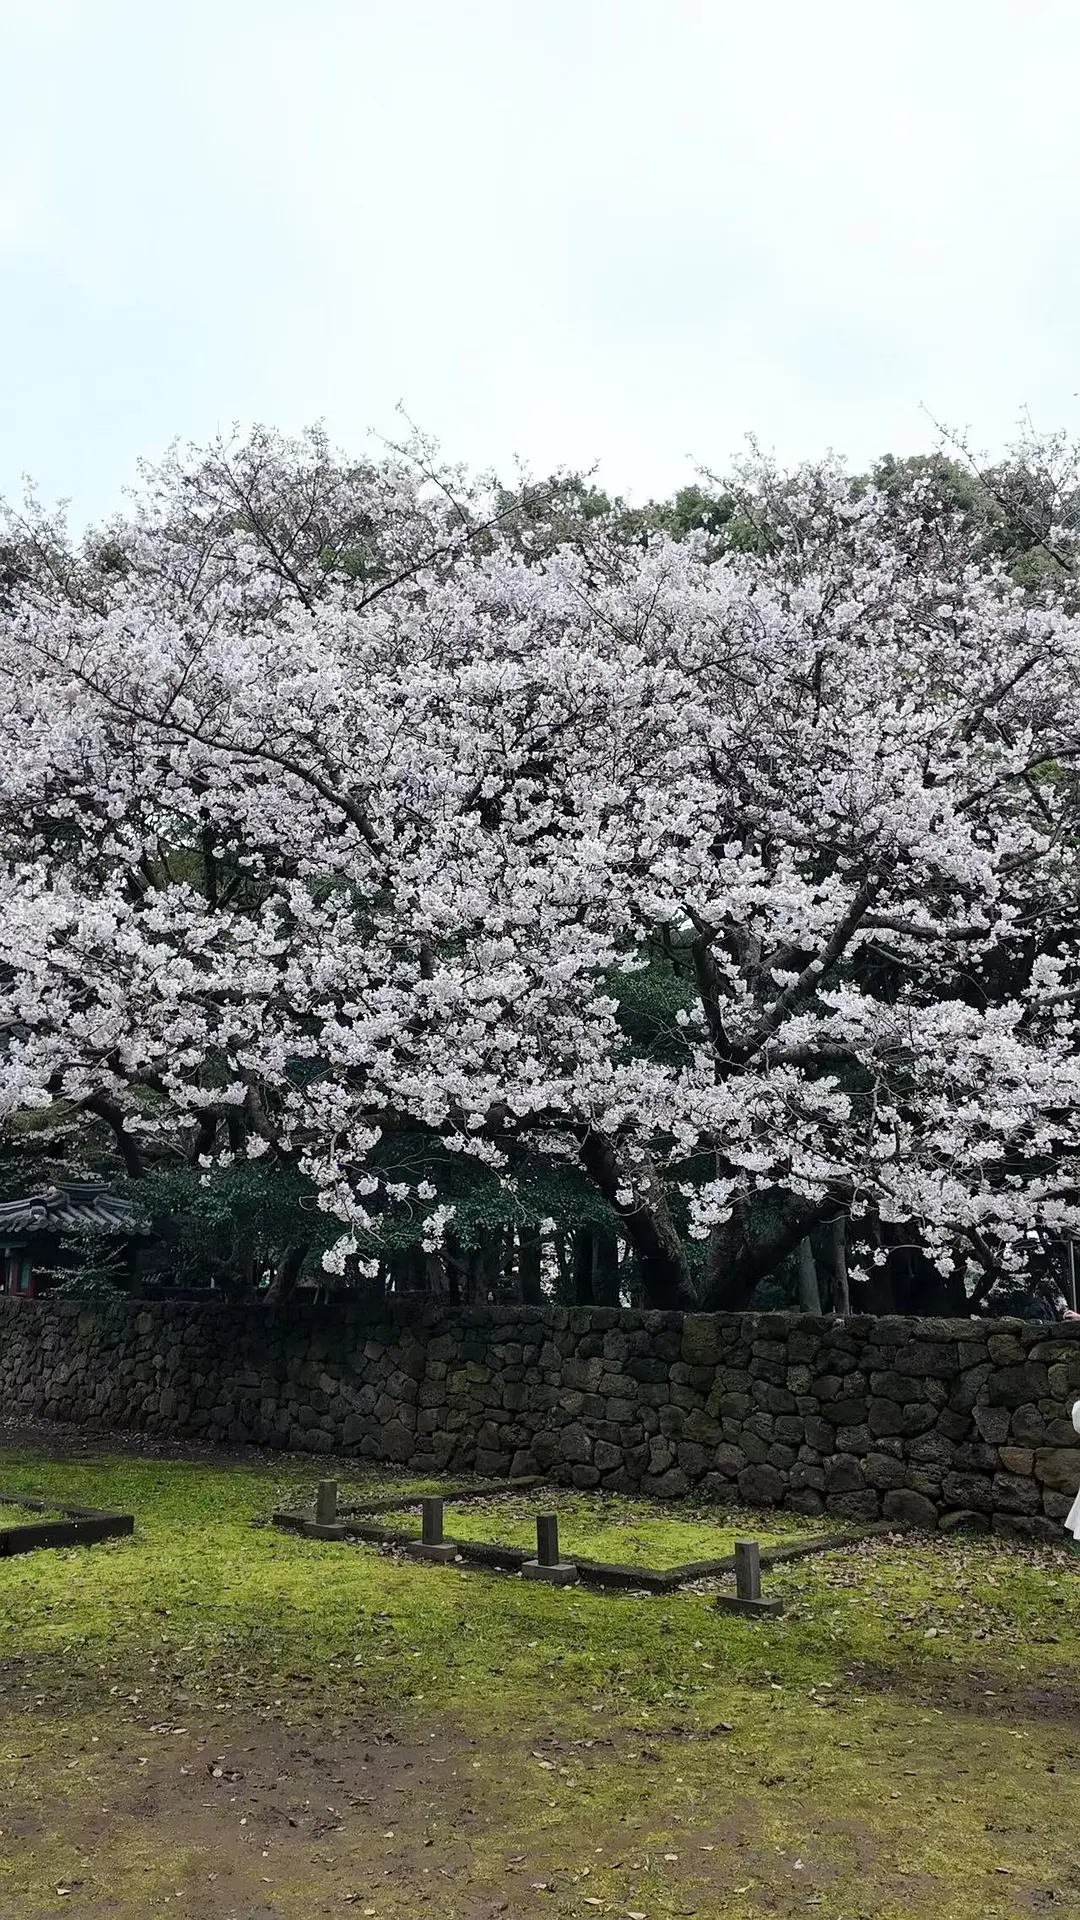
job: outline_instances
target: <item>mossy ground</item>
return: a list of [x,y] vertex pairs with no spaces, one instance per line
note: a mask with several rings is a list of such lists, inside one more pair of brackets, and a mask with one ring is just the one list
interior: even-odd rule
[[5,1502],[0,1505],[0,1533],[9,1528],[33,1523],[38,1524],[66,1518],[59,1508],[42,1509]]
[[[774,1571],[768,1585],[788,1603],[780,1620],[751,1622],[715,1613],[707,1589],[652,1600],[550,1589],[495,1575],[418,1566],[365,1548],[303,1540],[257,1524],[276,1506],[311,1500],[319,1471],[127,1458],[57,1462],[5,1452],[4,1489],[136,1513],[136,1537],[0,1563],[0,1915],[261,1920],[358,1913],[385,1920],[609,1914],[732,1920],[807,1914],[825,1920],[961,1920],[1080,1912],[1080,1563],[1064,1549],[1029,1550],[976,1539],[881,1541]],[[671,1528],[670,1511],[634,1502],[635,1525]]]
[[[736,1509],[717,1510],[681,1502],[661,1509],[654,1503],[611,1495],[580,1494],[545,1488],[517,1495],[447,1503],[444,1513],[445,1533],[450,1538],[485,1541],[511,1546],[535,1547],[537,1511],[557,1513],[561,1552],[610,1563],[659,1569],[730,1556],[738,1538],[754,1537],[763,1545],[791,1544],[841,1531],[840,1524],[781,1512],[765,1513]],[[418,1508],[377,1515],[379,1524],[419,1536],[422,1525]]]

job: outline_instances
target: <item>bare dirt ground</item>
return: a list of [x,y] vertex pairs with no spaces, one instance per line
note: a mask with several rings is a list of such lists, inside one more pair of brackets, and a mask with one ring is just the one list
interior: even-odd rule
[[[468,1874],[470,1841],[479,1817],[469,1802],[468,1743],[452,1736],[401,1744],[384,1728],[331,1734],[235,1723],[217,1738],[180,1729],[134,1735],[134,1745],[107,1737],[94,1757],[103,1792],[98,1809],[74,1811],[55,1798],[21,1811],[8,1795],[1,1803],[5,1835],[58,1860],[54,1834],[67,1830],[67,1866],[50,1889],[42,1887],[45,1914],[99,1920],[131,1909],[99,1881],[94,1862],[141,1847],[148,1855],[147,1911],[170,1909],[196,1920],[259,1920],[295,1910],[305,1886],[311,1886],[311,1914],[377,1911],[388,1883],[420,1910],[446,1910],[445,1880],[460,1880]],[[170,1889],[160,1887],[160,1854],[175,1851],[177,1834],[184,1838]],[[282,1884],[295,1890],[283,1909],[275,1894]],[[479,1899],[473,1909],[478,1915],[500,1909]],[[366,1857],[377,1850],[378,1866]]]
[[[232,1724],[225,1739],[178,1729],[102,1744],[93,1757],[103,1786],[98,1808],[73,1810],[57,1797],[27,1810],[0,1795],[0,1823],[8,1840],[42,1852],[43,1872],[33,1911],[38,1920],[114,1920],[138,1913],[174,1913],[191,1920],[303,1920],[324,1915],[452,1915],[455,1920],[532,1920],[556,1914],[681,1915],[707,1920],[744,1910],[730,1896],[755,1891],[754,1912],[785,1917],[834,1910],[830,1896],[841,1892],[835,1849],[839,1843],[854,1875],[880,1867],[877,1841],[867,1824],[840,1816],[828,1822],[822,1850],[776,1848],[752,1794],[717,1817],[698,1819],[662,1853],[651,1852],[630,1818],[594,1826],[587,1813],[570,1843],[561,1825],[526,1842],[515,1834],[515,1812],[491,1789],[488,1763],[478,1761],[479,1742],[450,1727],[399,1741],[389,1729],[318,1731]],[[645,1742],[598,1739],[591,1754],[581,1744],[545,1740],[539,1761],[588,1789],[589,1771],[613,1763],[647,1772],[666,1736],[653,1729]],[[907,1873],[890,1885],[890,1913],[933,1892],[929,1876]],[[125,1891],[116,1893],[101,1879],[97,1862],[125,1861]],[[131,1883],[145,1854],[146,1893],[132,1905]],[[21,1920],[26,1907],[0,1907],[5,1920]],[[668,1896],[657,1906],[656,1877],[669,1881]],[[852,1920],[875,1920],[875,1914],[852,1908]],[[589,1894],[603,1883],[606,1898]]]

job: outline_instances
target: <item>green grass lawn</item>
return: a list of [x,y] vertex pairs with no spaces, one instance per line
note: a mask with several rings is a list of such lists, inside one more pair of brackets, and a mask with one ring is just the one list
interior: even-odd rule
[[34,1523],[42,1523],[62,1520],[67,1516],[58,1508],[50,1508],[43,1510],[33,1507],[6,1503],[0,1504],[0,1532],[8,1528]]
[[[220,1468],[129,1457],[58,1463],[9,1451],[0,1454],[0,1489],[135,1513],[135,1538],[0,1561],[0,1915],[135,1919],[161,1912],[196,1920],[304,1920],[323,1913],[401,1920],[608,1914],[731,1920],[807,1914],[825,1920],[963,1920],[1080,1912],[1080,1563],[1063,1548],[1030,1550],[979,1539],[881,1540],[774,1571],[767,1580],[787,1603],[781,1619],[750,1622],[715,1612],[707,1589],[648,1599],[547,1588],[490,1573],[421,1566],[364,1546],[304,1540],[261,1524],[275,1506],[310,1505],[323,1464]],[[649,1545],[743,1530],[745,1517],[689,1511],[685,1537],[667,1509],[620,1501],[609,1524]],[[342,1495],[406,1484],[358,1474]],[[571,1500],[591,1543],[603,1516]],[[754,1529],[762,1539],[787,1523],[762,1514]]]
[[[560,1550],[566,1555],[612,1563],[658,1569],[730,1556],[738,1538],[753,1537],[763,1545],[786,1545],[844,1530],[839,1522],[806,1519],[794,1514],[727,1509],[722,1513],[680,1502],[660,1510],[655,1503],[609,1495],[582,1494],[544,1488],[523,1494],[448,1503],[443,1513],[446,1537],[535,1548],[537,1512],[555,1512],[559,1519]],[[419,1536],[422,1527],[418,1508],[377,1515],[378,1524]]]

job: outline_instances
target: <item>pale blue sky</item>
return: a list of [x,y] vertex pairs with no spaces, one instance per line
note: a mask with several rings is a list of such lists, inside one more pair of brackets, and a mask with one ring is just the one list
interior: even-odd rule
[[721,465],[751,430],[787,458],[835,447],[857,460],[928,444],[923,406],[997,450],[1028,406],[1041,427],[1079,424],[1080,9],[1073,0],[756,0],[239,0],[0,0],[0,491],[11,496],[29,470],[48,498],[70,494],[78,521],[114,508],[139,456],[255,418],[291,430],[322,417],[336,440],[359,451],[370,428],[393,436],[397,401],[455,457],[476,465],[591,463],[633,496],[672,489],[699,463]]

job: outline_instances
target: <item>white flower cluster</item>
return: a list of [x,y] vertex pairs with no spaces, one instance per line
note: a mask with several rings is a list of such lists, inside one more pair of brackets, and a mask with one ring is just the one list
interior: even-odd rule
[[[537,560],[495,528],[464,532],[399,462],[360,471],[265,435],[239,455],[151,475],[141,512],[109,533],[121,563],[103,570],[42,521],[9,530],[24,567],[0,613],[0,1114],[107,1098],[137,1141],[211,1124],[200,1165],[242,1149],[304,1167],[346,1232],[323,1264],[340,1273],[388,1197],[417,1207],[433,1250],[454,1216],[429,1181],[387,1196],[369,1162],[386,1128],[410,1124],[498,1170],[515,1144],[581,1161],[634,1231],[682,1181],[692,1237],[720,1229],[740,1197],[767,1189],[921,1223],[932,1249],[959,1233],[992,1238],[1007,1259],[1032,1224],[1075,1232],[1078,1111],[1080,625],[1063,598],[1025,596],[954,534],[928,540],[923,517],[821,468],[789,486],[790,536],[711,564],[700,541],[567,545]],[[618,980],[659,954],[682,974],[688,997],[664,1052],[631,1046],[619,1018]],[[777,477],[760,477],[762,515]]]

